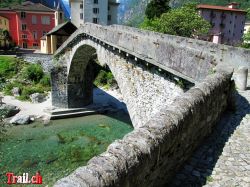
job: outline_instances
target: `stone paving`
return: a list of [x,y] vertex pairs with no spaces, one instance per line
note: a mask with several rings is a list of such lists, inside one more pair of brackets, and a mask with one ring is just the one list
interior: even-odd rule
[[191,158],[187,161],[182,169],[178,172],[169,186],[174,187],[180,186],[187,187],[198,187],[202,186],[209,187],[250,187],[250,103],[250,88],[246,91],[239,91],[235,94],[236,102],[236,112],[227,112],[222,118],[214,131],[195,152]]

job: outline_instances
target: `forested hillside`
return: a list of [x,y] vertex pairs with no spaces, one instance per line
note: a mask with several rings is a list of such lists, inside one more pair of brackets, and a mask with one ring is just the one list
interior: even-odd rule
[[0,5],[1,9],[3,7],[10,7],[17,4],[20,4],[26,0],[0,0]]
[[[121,23],[133,26],[138,26],[142,21],[144,17],[144,13],[147,5],[150,0],[120,0],[121,5],[120,6],[120,14],[119,18],[120,22]],[[170,0],[170,5],[172,8],[176,8],[181,6],[186,3],[193,2],[203,4],[207,4],[220,5],[224,6],[230,2],[236,2],[240,3],[240,7],[241,9],[245,9],[250,8],[250,0]]]

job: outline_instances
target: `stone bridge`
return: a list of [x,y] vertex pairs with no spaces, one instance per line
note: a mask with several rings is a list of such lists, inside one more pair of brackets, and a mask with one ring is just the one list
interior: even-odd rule
[[[205,137],[209,135],[225,110],[233,106],[232,94],[234,89],[232,78],[232,68],[229,72],[227,67],[237,67],[241,65],[250,67],[250,54],[248,50],[180,37],[172,36],[116,25],[106,27],[92,24],[86,24],[77,30],[58,50],[55,55],[54,66],[52,70],[52,101],[54,106],[69,108],[82,107],[92,102],[93,73],[92,72],[94,59],[98,59],[99,63],[109,67],[117,81],[126,104],[135,129],[121,140],[117,140],[108,147],[107,151],[89,161],[87,166],[81,167],[68,176],[58,181],[55,186],[60,187],[91,186],[95,187],[104,186],[166,186],[175,173],[190,156]],[[187,85],[192,85],[190,89],[183,90],[179,87],[183,82]]]
[[102,66],[106,65],[109,67],[117,81],[132,120],[134,127],[138,127],[145,123],[161,109],[171,104],[172,100],[183,91],[178,85],[191,84],[201,80],[214,71],[213,68],[219,63],[225,62],[229,64],[238,61],[246,62],[248,55],[244,55],[244,51],[226,46],[219,46],[206,42],[179,37],[144,31],[119,25],[107,26],[103,26],[92,24],[86,24],[75,32],[57,51],[55,55],[55,67],[52,71],[52,101],[54,106],[65,108],[80,108],[92,103],[93,99],[93,59],[97,57],[99,62]]

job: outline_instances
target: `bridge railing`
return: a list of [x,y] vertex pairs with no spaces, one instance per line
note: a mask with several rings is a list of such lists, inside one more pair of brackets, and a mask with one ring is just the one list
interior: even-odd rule
[[192,82],[198,81],[204,79],[213,69],[218,63],[225,63],[237,66],[243,64],[250,67],[250,51],[229,46],[213,44],[214,43],[187,38],[146,31],[129,27],[116,25],[108,26],[104,26],[88,23],[78,29],[57,51],[55,55],[57,56],[64,51],[67,46],[75,40],[77,42],[76,38],[78,35],[85,34],[104,43],[148,62],[161,68],[183,77]]

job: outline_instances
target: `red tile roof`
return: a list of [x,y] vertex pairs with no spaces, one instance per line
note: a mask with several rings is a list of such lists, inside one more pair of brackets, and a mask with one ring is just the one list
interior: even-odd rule
[[11,7],[5,8],[0,8],[0,10],[11,11],[28,11],[43,12],[54,12],[56,11],[39,3],[32,3],[34,4],[20,5],[15,5]]
[[201,4],[196,6],[198,7],[196,8],[201,9],[211,9],[215,10],[228,11],[237,12],[246,14],[247,12],[244,10],[239,9],[235,9],[227,7],[221,6],[209,5]]

